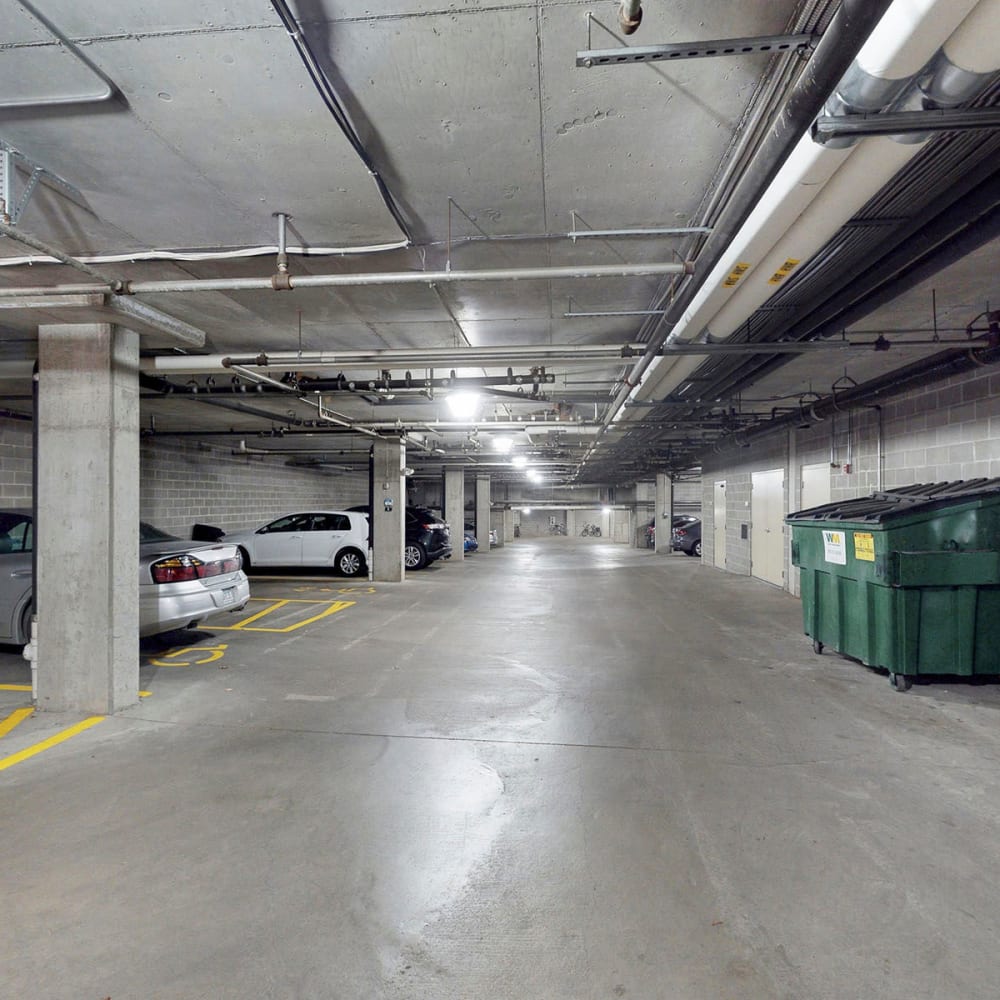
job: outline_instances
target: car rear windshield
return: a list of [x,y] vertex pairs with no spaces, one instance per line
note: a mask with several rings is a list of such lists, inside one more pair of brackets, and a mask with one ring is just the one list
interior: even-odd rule
[[144,522],[140,522],[139,529],[139,537],[140,543],[167,541],[180,541],[180,539],[155,527],[150,524]]

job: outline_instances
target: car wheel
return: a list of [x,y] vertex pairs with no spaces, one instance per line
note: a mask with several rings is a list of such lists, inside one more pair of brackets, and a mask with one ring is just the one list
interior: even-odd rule
[[238,549],[242,563],[242,570],[247,573],[251,568],[252,564],[250,556],[247,550],[241,546]]
[[701,540],[699,539],[693,546],[691,554],[696,557],[700,558],[702,553],[702,549]]
[[20,629],[23,640],[21,644],[25,645],[30,642],[31,634],[32,602],[29,600],[28,604],[26,605],[21,614],[20,621]]
[[428,562],[426,552],[421,544],[415,542],[413,543],[406,543],[404,550],[404,564],[406,569],[411,570],[418,570],[424,568]]
[[357,549],[348,549],[338,553],[336,560],[336,566],[339,572],[345,576],[350,577],[358,576],[366,570],[364,557]]

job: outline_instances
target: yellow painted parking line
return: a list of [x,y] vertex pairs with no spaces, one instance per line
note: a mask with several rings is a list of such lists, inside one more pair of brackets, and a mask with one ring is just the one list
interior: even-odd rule
[[[187,667],[192,665],[209,663],[222,658],[229,644],[220,644],[216,646],[202,646],[180,647],[172,650],[163,657],[150,659],[150,663],[158,666],[169,667]],[[189,658],[192,653],[196,658]]]
[[323,593],[354,594],[372,594],[376,593],[376,588],[370,586],[366,587],[350,586],[342,587],[304,585],[294,587],[292,592],[301,593],[310,593],[308,592]]
[[7,757],[0,758],[0,771],[4,770],[36,755],[63,742],[103,721],[106,716],[94,716],[68,728],[53,736]]
[[[237,624],[232,626],[211,626],[213,630],[224,630],[258,632],[275,633],[288,633],[320,620],[354,605],[355,601],[335,601],[331,602],[323,601],[294,599],[284,599],[272,603],[269,607]],[[313,616],[284,627],[269,627],[253,626],[249,623],[257,621],[289,604],[324,604],[329,605],[321,612]]]
[[153,692],[144,690],[137,691],[140,698],[145,698],[151,696]]
[[[276,601],[269,599],[269,606],[263,609],[257,613],[241,621],[234,626],[214,626],[214,628],[221,630],[241,630],[242,628],[272,612],[278,610],[290,602],[290,600],[284,599]],[[251,598],[251,600],[268,600],[268,599],[255,599]]]
[[14,711],[7,718],[0,722],[0,738],[11,731],[25,719],[34,713],[34,708],[22,708]]
[[20,684],[0,684],[0,690],[7,691],[26,691],[30,692],[32,688],[30,684],[26,685]]

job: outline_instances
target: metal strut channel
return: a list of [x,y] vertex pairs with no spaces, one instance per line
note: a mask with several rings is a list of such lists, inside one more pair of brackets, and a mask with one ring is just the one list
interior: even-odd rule
[[585,68],[636,63],[763,53],[783,53],[791,51],[805,52],[811,50],[818,41],[819,36],[808,34],[793,34],[710,40],[686,43],[674,43],[650,46],[623,47],[614,49],[578,51],[575,66]]
[[[38,182],[54,189],[86,211],[90,211],[90,207],[82,193],[60,177],[27,157],[0,138],[0,213],[9,218],[10,224],[16,225],[28,204]],[[29,176],[25,186],[19,197],[15,193],[16,170],[19,165]]]

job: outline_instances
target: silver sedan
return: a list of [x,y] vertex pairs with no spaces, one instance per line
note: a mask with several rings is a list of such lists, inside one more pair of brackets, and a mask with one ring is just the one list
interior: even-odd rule
[[[139,597],[139,636],[146,636],[194,625],[207,616],[222,611],[237,611],[246,606],[250,596],[249,584],[236,546],[223,543],[188,543],[142,522],[140,526]],[[0,642],[24,645],[29,639],[33,583],[32,548],[34,543],[32,516],[29,510],[2,510],[0,514]]]

